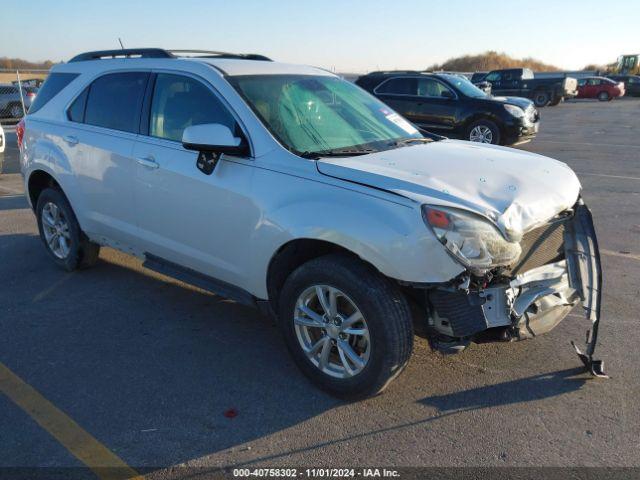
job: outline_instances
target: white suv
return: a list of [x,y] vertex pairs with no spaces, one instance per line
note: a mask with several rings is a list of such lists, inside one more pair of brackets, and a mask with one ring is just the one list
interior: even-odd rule
[[276,315],[287,345],[301,370],[320,386],[343,398],[377,394],[402,371],[411,355],[414,331],[425,334],[433,347],[448,352],[460,351],[471,342],[530,338],[552,329],[580,302],[593,325],[583,360],[593,374],[602,375],[601,362],[593,360],[600,306],[600,265],[591,215],[581,199],[579,179],[566,164],[524,151],[448,140],[422,132],[364,90],[322,69],[273,62],[262,56],[195,52],[195,56],[155,49],[88,52],[54,68],[18,132],[25,185],[45,247],[56,263],[69,271],[95,264],[101,246],[109,246],[142,258],[146,267]]

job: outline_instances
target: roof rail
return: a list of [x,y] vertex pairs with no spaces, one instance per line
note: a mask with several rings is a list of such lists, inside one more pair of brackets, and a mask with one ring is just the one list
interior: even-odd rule
[[[272,60],[265,56],[257,54],[237,54],[217,51],[197,50],[168,50],[157,48],[141,48],[139,49],[120,49],[86,52],[78,55],[69,60],[69,63],[112,58],[176,58],[182,56],[187,56],[195,58],[221,58],[270,61]],[[196,54],[194,55],[182,55],[184,54]]]
[[394,74],[415,74],[428,73],[424,71],[410,70],[382,70],[380,71],[373,71],[368,73],[367,75],[373,75]]
[[143,58],[173,58],[174,56],[169,52],[165,50],[157,48],[141,48],[139,49],[120,49],[97,51],[86,52],[78,55],[69,60],[69,63],[94,60],[106,58],[116,58],[123,57],[128,58],[132,57]]
[[[240,54],[217,51],[200,50],[184,49],[180,50],[172,49],[166,51],[179,57],[202,58],[217,58],[240,59],[266,61],[272,61],[271,59],[263,55],[250,53],[251,54]],[[189,54],[196,54],[194,55],[187,55]]]

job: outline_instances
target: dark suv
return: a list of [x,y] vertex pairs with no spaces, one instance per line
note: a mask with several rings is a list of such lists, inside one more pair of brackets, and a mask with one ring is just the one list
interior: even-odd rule
[[468,79],[452,74],[433,74],[418,72],[376,72],[363,76],[356,80],[357,84],[376,96],[422,129],[449,136],[457,137],[476,142],[509,145],[531,140],[537,134],[539,123],[539,114],[530,100],[516,97],[493,97],[474,86]]

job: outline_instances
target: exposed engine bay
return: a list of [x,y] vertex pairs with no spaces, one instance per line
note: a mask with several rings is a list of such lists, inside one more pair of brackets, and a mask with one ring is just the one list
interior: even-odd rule
[[426,289],[427,328],[428,336],[433,347],[447,353],[462,351],[470,342],[511,341],[531,338],[551,331],[577,304],[582,304],[586,318],[591,322],[584,353],[571,341],[581,360],[594,376],[604,376],[602,361],[593,359],[600,315],[601,271],[598,247],[590,211],[580,199],[573,208],[563,212],[544,224],[525,233],[520,242],[521,252],[515,263],[489,270],[480,275],[471,270],[459,276],[450,283]]

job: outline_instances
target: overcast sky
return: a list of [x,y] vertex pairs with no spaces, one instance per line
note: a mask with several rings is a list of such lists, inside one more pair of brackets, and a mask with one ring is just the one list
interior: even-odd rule
[[311,64],[343,72],[364,72],[376,69],[420,69],[455,56],[493,50],[503,51],[515,57],[530,56],[566,69],[578,69],[589,63],[610,64],[622,53],[640,53],[640,0],[544,0],[522,1],[466,0],[434,1],[422,0],[317,0],[313,1],[295,0],[157,0],[153,1],[95,0],[33,0],[14,2],[3,0],[1,8],[0,56],[19,57],[29,60],[65,60],[82,51],[117,48],[119,36],[127,47],[193,48],[239,52],[261,53],[280,61]]

